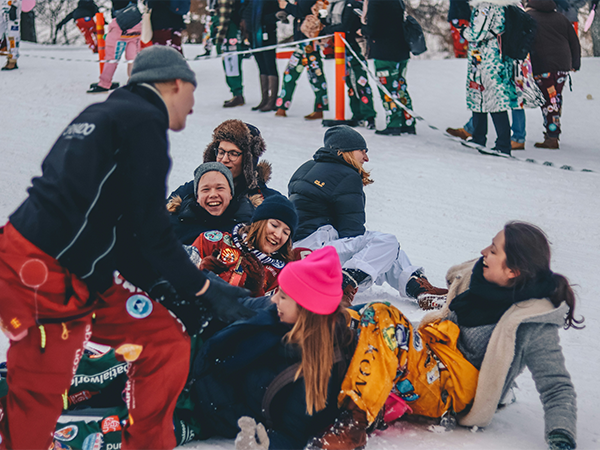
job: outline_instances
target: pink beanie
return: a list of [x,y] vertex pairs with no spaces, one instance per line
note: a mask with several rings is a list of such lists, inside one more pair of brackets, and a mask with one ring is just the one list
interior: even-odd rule
[[327,246],[309,254],[305,259],[288,263],[282,270],[278,277],[278,283],[281,289],[297,303],[306,309],[316,314],[327,315],[335,312],[342,299],[342,269],[338,255],[334,247]]

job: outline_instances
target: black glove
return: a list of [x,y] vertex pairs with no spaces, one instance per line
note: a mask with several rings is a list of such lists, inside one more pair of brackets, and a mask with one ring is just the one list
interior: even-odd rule
[[576,444],[571,437],[562,431],[556,430],[551,432],[548,438],[548,446],[549,450],[572,450],[576,448]]
[[223,280],[213,273],[204,271],[204,273],[210,281],[210,285],[205,293],[196,297],[196,303],[208,306],[210,310],[217,318],[225,323],[230,323],[242,319],[247,319],[254,316],[255,312],[247,308],[240,303],[238,299],[250,296],[249,290],[233,286]]

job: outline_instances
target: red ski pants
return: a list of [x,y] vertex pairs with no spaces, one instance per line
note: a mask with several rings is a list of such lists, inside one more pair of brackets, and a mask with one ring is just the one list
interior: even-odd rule
[[[4,325],[13,317],[25,318],[23,310],[15,314],[15,308],[5,308],[5,304],[22,301],[13,294],[36,296],[35,308],[30,308],[29,314],[44,326],[29,326],[26,335],[17,341],[11,341],[7,356],[9,393],[0,403],[0,448],[19,449],[44,449],[50,447],[56,423],[63,408],[63,396],[68,389],[81,357],[84,343],[89,339],[114,347],[124,360],[130,362],[126,395],[130,415],[128,423],[123,429],[122,449],[170,449],[176,446],[173,424],[173,415],[177,399],[187,380],[190,356],[190,341],[181,323],[163,306],[151,300],[142,292],[117,276],[113,287],[97,298],[92,314],[89,307],[80,308],[83,317],[55,318],[50,311],[56,304],[52,296],[43,289],[45,285],[55,286],[57,277],[63,280],[66,272],[58,263],[21,236],[9,223],[0,235],[0,317]],[[42,261],[48,268],[43,284],[27,282],[26,272],[11,264],[11,259],[22,265],[22,261],[14,257],[16,248],[36,261]],[[23,289],[23,279],[28,284],[35,284],[36,288]]]
[[84,37],[87,45],[94,53],[98,53],[97,36],[96,24],[93,17],[84,17],[82,18],[76,19],[76,24],[80,31]]

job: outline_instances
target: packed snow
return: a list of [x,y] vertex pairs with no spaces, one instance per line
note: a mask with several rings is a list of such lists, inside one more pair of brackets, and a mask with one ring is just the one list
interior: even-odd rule
[[[358,127],[368,142],[370,162],[366,165],[376,182],[367,188],[367,228],[395,234],[414,264],[423,265],[432,284],[442,285],[448,267],[476,257],[508,220],[518,219],[532,222],[546,230],[553,245],[553,269],[568,276],[578,292],[577,316],[586,316],[586,329],[561,331],[564,354],[578,394],[579,412],[577,447],[581,449],[600,449],[600,414],[597,378],[600,373],[600,353],[598,349],[600,307],[595,302],[600,295],[597,276],[600,265],[600,156],[596,129],[600,115],[600,59],[584,58],[581,71],[572,75],[573,91],[565,87],[561,147],[558,151],[535,149],[532,144],[543,139],[541,110],[527,110],[527,150],[513,153],[519,157],[533,159],[534,163],[481,155],[419,122],[416,136],[383,137]],[[91,52],[85,47],[43,46],[24,42],[18,70],[0,73],[0,219],[4,222],[25,197],[31,177],[39,174],[43,158],[66,125],[87,105],[106,99],[106,94],[85,94],[89,84],[98,80],[98,67]],[[305,74],[300,78],[287,119],[249,110],[259,102],[258,71],[253,59],[244,60],[245,106],[229,109],[222,108],[222,102],[230,97],[219,58],[206,61],[189,61],[198,76],[195,107],[184,131],[170,134],[173,165],[168,181],[168,192],[190,180],[215,127],[225,119],[237,118],[259,126],[268,146],[263,158],[273,163],[273,176],[269,186],[287,194],[287,183],[292,173],[320,147],[325,130],[319,122],[304,121],[303,116],[312,112],[314,98]],[[463,428],[440,434],[427,431],[425,426],[399,422],[369,438],[367,449],[423,448],[448,449],[545,449],[543,410],[529,373],[518,378],[517,402],[498,412],[489,428],[475,432]],[[409,63],[408,84],[415,111],[439,129],[462,126],[470,116],[465,105],[466,60],[416,60]],[[378,299],[391,301],[416,322],[423,315],[414,304],[400,298],[388,285],[358,293],[357,303]],[[232,440],[215,439],[187,444],[189,449],[235,448]],[[331,110],[325,117],[334,118],[334,61],[327,60],[324,67],[330,84]],[[385,127],[385,114],[376,93],[378,129]],[[125,64],[120,65],[113,80],[125,85],[127,78]],[[185,55],[191,59],[203,49],[199,46],[185,46]],[[0,337],[0,358],[4,357],[9,341]],[[494,130],[490,120],[488,147],[493,146]],[[283,73],[286,61],[279,60],[279,70]],[[566,164],[575,170],[560,170]],[[542,165],[546,161],[554,163],[553,167]]]

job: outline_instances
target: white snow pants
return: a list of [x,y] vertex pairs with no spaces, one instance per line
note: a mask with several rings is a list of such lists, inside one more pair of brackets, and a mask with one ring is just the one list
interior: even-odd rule
[[374,231],[366,231],[363,235],[340,239],[337,231],[332,225],[324,225],[305,238],[294,243],[294,247],[302,247],[314,250],[327,246],[334,246],[339,256],[341,264],[344,269],[357,269],[366,273],[370,276],[361,283],[361,287],[368,288],[374,283],[381,286],[385,281],[402,295],[407,298],[406,285],[413,272],[424,270],[420,267],[412,265],[406,253],[402,250],[396,237],[391,234]]
[[18,59],[19,55],[20,39],[20,26],[21,4],[21,0],[14,0],[10,3],[17,8],[16,13],[16,20],[11,20],[9,16],[10,7],[6,0],[0,0],[0,41],[4,36],[6,39],[8,58]]

